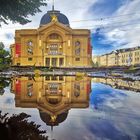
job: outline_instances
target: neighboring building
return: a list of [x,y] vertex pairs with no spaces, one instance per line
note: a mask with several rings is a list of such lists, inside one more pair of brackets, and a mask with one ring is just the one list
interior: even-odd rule
[[92,51],[90,43],[90,30],[86,29],[72,29],[70,26],[68,18],[59,11],[53,10],[52,11],[48,11],[42,18],[40,22],[40,25],[38,29],[28,29],[16,30],[15,33],[15,44],[11,45],[12,65],[15,66],[36,66],[57,67],[91,67],[92,63],[91,64],[92,55]]
[[129,65],[127,66],[132,65],[136,65],[140,64],[140,47],[134,47],[136,48],[122,49],[118,51],[119,53],[119,64],[122,65]]
[[47,125],[51,126],[55,126],[64,121],[67,117],[70,109],[73,108],[87,108],[89,105],[89,97],[91,90],[91,79],[88,77],[83,77],[83,79],[79,80],[76,79],[76,77],[60,76],[48,76],[44,77],[37,77],[33,78],[25,77],[21,77],[13,78],[12,81],[11,86],[11,90],[15,95],[15,105],[16,107],[29,108],[37,108],[39,112],[40,116],[40,117]]
[[107,57],[107,66],[117,66],[118,64],[118,53],[114,51],[106,55]]
[[119,66],[127,66],[136,65],[140,65],[140,47],[136,47],[134,48],[122,49],[114,51],[108,54],[105,54],[100,56],[96,56],[95,59],[93,56],[93,62],[94,64],[97,63],[100,65],[98,66],[104,67]]
[[106,66],[108,63],[107,55],[103,55],[98,59],[99,61],[99,66]]

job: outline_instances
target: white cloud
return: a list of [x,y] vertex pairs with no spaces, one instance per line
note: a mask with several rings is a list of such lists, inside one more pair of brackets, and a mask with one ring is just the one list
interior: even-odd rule
[[[92,32],[94,33],[97,27],[98,28],[102,28],[101,30],[105,36],[105,40],[99,40],[103,43],[113,44],[115,50],[116,49],[130,47],[134,47],[140,44],[140,38],[139,34],[140,30],[140,24],[138,24],[138,23],[140,19],[140,9],[139,11],[140,4],[140,0],[132,0],[125,4],[120,7],[112,16],[117,18],[108,18],[102,19],[98,17],[99,16],[88,10],[91,9],[91,5],[93,5],[99,0],[81,0],[83,1],[75,0],[55,0],[55,10],[59,10],[63,13],[69,18],[71,27],[74,28],[84,28],[93,29]],[[16,29],[31,28],[38,28],[39,26],[40,20],[43,15],[49,10],[50,10],[52,6],[51,4],[52,2],[53,1],[49,0],[47,1],[48,5],[47,7],[41,7],[42,12],[37,14],[36,15],[32,17],[33,16],[28,17],[33,21],[23,26],[18,24],[14,24],[10,23],[11,24],[7,25],[2,24],[2,28],[0,28],[0,41],[4,42],[4,43],[8,49],[10,44],[14,43],[14,33]],[[72,21],[83,20],[87,19],[96,19],[91,21],[83,22],[74,22]],[[6,34],[13,34],[13,35],[10,39],[6,37]],[[121,15],[127,15],[125,16],[119,16]],[[129,14],[132,13],[134,14]]]
[[[58,10],[59,10],[69,18],[71,26],[72,27],[77,27],[85,26],[85,23],[75,22],[71,22],[72,21],[84,19],[90,17],[90,14],[87,13],[87,9],[91,6],[91,4],[95,3],[98,0],[83,0],[79,2],[79,0],[56,0],[55,3],[55,9]],[[37,14],[34,16],[29,16],[29,20],[30,18],[32,22],[25,25],[24,26],[19,24],[12,24],[10,21],[8,25],[2,24],[2,28],[0,28],[0,43],[1,41],[5,43],[6,48],[9,48],[10,44],[13,44],[14,42],[14,34],[16,29],[21,29],[38,28],[39,26],[41,17],[49,10],[51,10],[52,5],[52,1],[50,0],[47,1],[48,5],[47,7],[41,7],[42,12]],[[6,36],[6,34],[13,34],[13,37],[10,39],[9,40]]]
[[[140,9],[139,11],[140,4],[140,0],[132,0],[134,1],[130,1],[124,5],[119,8],[116,13],[114,13],[115,18],[111,21],[108,22],[108,23],[111,27],[108,29],[105,29],[105,30],[106,33],[104,34],[106,38],[106,41],[114,46],[114,49],[127,48],[134,47],[140,45],[140,34],[139,36],[140,30],[140,22],[139,24],[140,16]],[[119,16],[121,15],[126,15],[124,16]],[[106,31],[107,30],[107,32]]]

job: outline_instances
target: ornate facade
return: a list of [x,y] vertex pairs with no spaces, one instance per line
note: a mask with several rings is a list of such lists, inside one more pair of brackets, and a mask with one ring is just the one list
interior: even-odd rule
[[11,45],[12,65],[15,66],[34,66],[55,67],[91,67],[92,57],[92,51],[90,43],[90,30],[84,29],[73,29],[70,27],[68,18],[64,15],[58,11],[52,10],[53,11],[48,11],[42,18],[40,23],[40,27],[37,29],[30,29],[16,30],[15,33],[15,44]]

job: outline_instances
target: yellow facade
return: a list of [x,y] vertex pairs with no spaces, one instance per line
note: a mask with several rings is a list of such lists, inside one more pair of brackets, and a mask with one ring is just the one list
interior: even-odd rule
[[91,79],[88,77],[83,77],[83,79],[79,80],[76,79],[76,77],[55,76],[47,76],[45,77],[36,77],[33,79],[29,77],[14,78],[12,81],[11,87],[11,91],[15,94],[15,97],[16,107],[31,108],[38,108],[41,113],[43,112],[51,117],[52,119],[55,115],[55,119],[56,118],[65,112],[67,112],[72,108],[87,108],[89,105],[89,94],[91,91]]
[[[106,54],[101,56],[96,56],[96,58],[97,59],[93,58],[93,63],[98,63],[100,67],[101,66],[107,67],[116,66],[131,66],[140,65],[140,47],[136,47],[134,48],[124,49],[118,50],[114,52],[108,53],[110,54]],[[98,60],[97,58],[98,57]]]
[[[54,67],[91,67],[92,63],[91,64],[92,61],[91,46],[89,46],[90,34],[90,30],[84,29],[72,29],[72,28],[61,23],[57,20],[53,20],[49,23],[39,27],[38,29],[30,29],[16,30],[15,33],[15,44],[11,45],[12,65],[15,66],[19,65],[20,66],[35,66]],[[20,52],[16,51],[17,46],[19,47],[20,45]],[[21,54],[19,55],[15,54],[17,53]]]
[[107,55],[102,55],[99,60],[101,60],[99,62],[99,66],[106,66],[108,62],[107,61]]
[[132,49],[129,51],[124,51],[120,53],[120,65],[136,65],[140,64],[140,48],[138,47],[133,49]]
[[107,55],[107,66],[117,66],[118,64],[118,55],[114,52],[113,52]]

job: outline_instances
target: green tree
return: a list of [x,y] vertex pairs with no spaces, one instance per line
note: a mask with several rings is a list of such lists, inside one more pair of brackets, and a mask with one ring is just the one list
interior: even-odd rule
[[0,50],[4,49],[4,45],[1,41],[0,44]]
[[4,45],[1,41],[0,44],[0,69],[4,67],[5,67],[5,66],[10,64],[10,56],[9,52],[4,49]]
[[47,132],[40,129],[40,125],[37,125],[35,122],[31,121],[31,122],[27,119],[32,116],[29,115],[24,113],[23,113],[16,115],[15,114],[10,117],[8,117],[8,113],[3,115],[1,111],[0,112],[0,138],[3,140],[48,140],[48,136],[45,135],[46,133]]
[[0,77],[0,95],[3,95],[5,91],[4,88],[8,86],[9,86],[10,82],[10,81],[11,80],[7,79]]
[[95,64],[95,67],[99,67],[99,65],[97,61]]
[[2,22],[6,24],[8,24],[8,20],[13,21],[11,22],[15,23],[25,24],[31,21],[28,18],[29,15],[33,16],[34,14],[35,16],[35,13],[41,12],[40,8],[41,6],[45,6],[48,5],[44,2],[47,0],[0,0],[0,26]]

